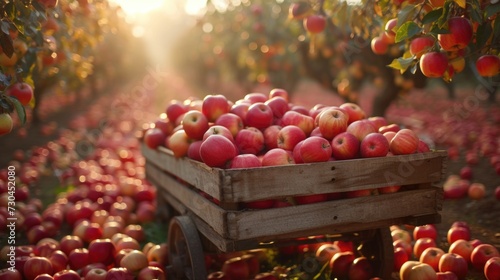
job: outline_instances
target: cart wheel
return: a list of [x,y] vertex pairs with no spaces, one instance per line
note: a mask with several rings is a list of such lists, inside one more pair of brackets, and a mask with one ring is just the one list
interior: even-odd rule
[[189,216],[176,216],[171,219],[168,232],[168,253],[172,268],[172,271],[176,279],[205,280],[207,276],[203,251],[203,249],[196,226]]
[[378,268],[377,275],[383,279],[392,279],[392,275],[394,264],[394,251],[392,243],[393,243],[389,228],[380,228],[375,230],[372,239],[366,241],[362,243],[359,249],[360,253],[367,258],[373,261],[374,265]]

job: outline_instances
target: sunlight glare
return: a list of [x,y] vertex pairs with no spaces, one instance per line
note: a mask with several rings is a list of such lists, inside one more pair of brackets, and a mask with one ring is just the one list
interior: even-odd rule
[[148,13],[156,9],[161,7],[164,4],[165,0],[113,0],[115,3],[122,7],[123,10],[126,15],[134,16],[135,15]]

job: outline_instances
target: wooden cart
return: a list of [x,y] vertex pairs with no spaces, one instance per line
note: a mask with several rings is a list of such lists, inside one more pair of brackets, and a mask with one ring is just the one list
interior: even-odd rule
[[[437,185],[443,178],[447,153],[442,151],[380,158],[358,159],[317,163],[243,169],[227,169],[211,168],[204,164],[187,158],[175,158],[170,150],[162,147],[154,151],[143,146],[142,152],[146,159],[146,172],[148,180],[158,188],[159,210],[167,211],[170,218],[168,241],[170,267],[178,278],[195,279],[206,279],[207,274],[204,263],[204,251],[230,252],[265,247],[292,244],[299,238],[314,236],[353,240],[363,248],[362,254],[373,260],[378,268],[378,276],[389,280],[393,267],[393,247],[389,227],[398,224],[420,225],[439,222],[443,199],[442,188]],[[242,202],[316,194],[341,192],[376,188],[396,185],[404,186],[398,192],[284,207],[258,210],[241,208]],[[180,215],[172,216],[175,210]]]

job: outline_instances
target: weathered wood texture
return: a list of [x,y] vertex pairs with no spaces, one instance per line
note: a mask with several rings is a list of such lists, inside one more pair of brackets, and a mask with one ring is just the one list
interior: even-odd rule
[[[285,166],[227,170],[207,167],[205,164],[184,158],[176,159],[168,149],[151,150],[143,147],[143,153],[147,160],[146,170],[148,179],[158,187],[159,194],[180,213],[189,215],[195,222],[199,231],[221,251],[231,251],[254,248],[263,242],[270,243],[283,239],[314,235],[337,234],[387,227],[393,224],[421,224],[439,221],[443,198],[442,189],[434,184],[440,181],[444,173],[446,152],[435,152],[415,155],[353,160]],[[390,185],[406,185],[403,190],[395,193],[329,201],[318,203],[260,210],[247,210],[237,208],[238,202],[275,198],[291,197],[297,195],[337,192],[375,188]],[[221,201],[220,206],[201,195],[201,190]]]

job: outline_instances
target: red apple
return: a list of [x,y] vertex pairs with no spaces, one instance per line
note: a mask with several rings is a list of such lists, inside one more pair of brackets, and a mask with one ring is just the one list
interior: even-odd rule
[[437,276],[437,280],[458,280],[457,276],[452,272],[450,271],[446,271],[448,272],[437,272],[436,275]]
[[171,100],[167,106],[166,111],[167,118],[171,121],[169,122],[174,122],[182,115],[188,111],[188,106],[186,106],[183,102],[176,100]]
[[54,280],[81,280],[81,278],[79,274],[75,271],[74,270],[66,269],[67,270],[62,270],[54,274],[53,277]]
[[421,255],[424,250],[430,247],[436,247],[436,242],[434,239],[423,237],[425,238],[421,238],[415,241],[413,248],[413,252],[415,257],[418,259],[419,259]]
[[331,259],[329,263],[329,267],[331,272],[331,275],[332,279],[338,278],[340,279],[344,279],[348,277],[349,275],[349,269],[351,265],[356,258],[356,257],[352,251],[347,251],[343,252],[335,253],[333,257]]
[[84,267],[90,263],[89,258],[89,253],[88,249],[84,248],[77,248],[73,250],[68,254],[68,264],[70,269],[76,270],[80,269]]
[[107,275],[107,270],[106,270],[102,268],[92,268],[84,275],[82,276],[86,277],[83,279],[90,280],[105,280]]
[[303,163],[303,161],[300,155],[300,148],[305,140],[305,139],[296,144],[292,152],[292,156],[295,163],[298,164]]
[[27,280],[31,280],[35,279],[35,277],[41,274],[48,273],[46,274],[52,275],[53,273],[53,268],[51,263],[48,258],[35,256],[34,257],[30,257],[25,263],[23,268],[24,272],[23,274],[25,279]]
[[[366,114],[364,110],[357,104],[353,103],[344,103],[339,106],[339,107],[345,111],[347,113],[348,117],[348,124],[358,120],[364,119],[366,118]],[[370,120],[371,121],[374,119]]]
[[294,198],[295,202],[300,205],[307,204],[309,204],[323,202],[328,200],[328,194],[311,194],[313,195],[309,195],[295,196]]
[[237,147],[240,154],[252,154],[256,155],[261,152],[264,148],[264,136],[262,132],[258,129],[254,127],[248,127],[239,131],[235,138],[235,142]]
[[355,280],[356,279],[360,280],[363,279],[371,279],[374,275],[374,268],[372,264],[368,258],[364,257],[357,257],[352,263],[349,268],[349,272],[348,273],[349,279]]
[[442,52],[427,52],[421,56],[419,63],[420,69],[423,75],[430,78],[439,78],[444,75],[448,68],[448,59],[446,54]]
[[[54,278],[54,277],[46,273],[42,274],[41,274],[35,277],[35,280],[53,280]],[[9,280],[11,279],[10,277]]]
[[420,226],[416,226],[413,230],[413,236],[414,240],[425,237],[431,238],[435,240],[437,239],[437,232],[438,234],[436,227],[432,224],[427,224]]
[[269,93],[268,99],[272,99],[274,97],[280,97],[284,98],[288,103],[289,99],[289,95],[287,90],[280,88],[273,88]]
[[123,267],[114,267],[110,269],[107,272],[105,280],[115,280],[119,279],[124,280],[133,280],[135,279],[134,275],[125,268]]
[[281,120],[281,126],[293,125],[297,126],[303,130],[306,135],[308,137],[314,128],[314,119],[308,115],[305,115],[296,111],[291,110],[286,112],[283,116]]
[[461,168],[459,172],[460,174],[461,179],[470,180],[472,179],[472,168],[469,166],[465,166]]
[[285,113],[289,110],[289,106],[288,102],[285,98],[278,96],[277,96],[265,101],[265,104],[270,107],[273,113],[275,119],[281,119]]
[[478,72],[482,77],[492,77],[498,75],[500,72],[500,57],[490,54],[486,54],[481,56],[477,59],[477,60],[475,65]]
[[285,165],[294,164],[293,156],[291,152],[280,148],[276,148],[268,151],[263,155],[262,160],[261,162],[262,166],[272,166]]
[[181,124],[183,129],[188,137],[194,140],[202,140],[203,136],[209,127],[209,123],[207,118],[202,112],[195,110],[190,110],[184,114]]
[[114,257],[116,250],[114,245],[110,239],[97,239],[89,243],[88,250],[89,255],[88,255],[90,263],[102,263],[106,265],[110,265],[110,264],[114,263]]
[[234,138],[230,130],[227,128],[223,126],[219,125],[214,125],[207,129],[202,138],[204,140],[206,140],[209,136],[214,135],[221,135],[225,137],[231,141],[232,142],[234,142]]
[[390,143],[390,150],[394,155],[398,155],[411,154],[416,152],[418,148],[419,143],[419,139],[415,132],[409,129],[400,129],[392,139]]
[[260,103],[258,102],[263,103],[268,100],[268,96],[266,94],[259,92],[250,92],[252,93],[248,93],[244,96],[243,100],[247,101],[251,104]]
[[443,186],[444,194],[444,198],[452,199],[456,199],[464,197],[468,194],[469,185],[470,185],[468,180],[464,180],[458,178],[454,179],[445,181],[444,185]]
[[371,49],[373,53],[379,55],[383,55],[387,53],[389,46],[386,39],[385,38],[381,36],[373,37],[370,43]]
[[465,17],[452,17],[448,19],[448,29],[449,33],[438,34],[438,41],[443,50],[448,51],[454,51],[458,50],[463,49],[469,44],[472,39],[473,35],[473,31],[472,26],[469,20]]
[[222,126],[228,129],[231,133],[233,137],[234,138],[240,130],[244,128],[244,124],[243,121],[240,116],[237,115],[232,113],[226,113],[224,114],[223,114],[217,118],[214,124],[217,125]]
[[225,96],[220,94],[216,95],[208,95],[204,97],[202,105],[202,113],[205,115],[209,122],[215,122],[217,118],[223,114],[228,113],[230,109],[230,106]]
[[326,162],[331,158],[332,154],[332,149],[329,141],[323,137],[315,136],[311,136],[304,140],[300,148],[299,152],[303,162],[305,163],[320,162]]
[[496,200],[500,201],[500,186],[498,186],[495,188],[495,192],[494,192]]
[[355,121],[348,125],[346,131],[352,134],[357,137],[359,141],[362,141],[365,137],[367,135],[371,133],[375,133],[376,131],[375,126],[370,121],[366,119],[361,119],[363,120],[359,120]]
[[200,154],[200,149],[201,145],[203,142],[203,140],[197,140],[199,141],[195,141],[189,144],[188,150],[186,156],[191,159],[198,161],[202,161]]
[[467,228],[465,227],[453,226],[448,230],[447,235],[447,240],[449,244],[451,244],[455,242],[457,240],[462,239],[468,241],[470,240],[470,230]]
[[403,247],[394,247],[394,271],[399,272],[402,266],[405,262],[409,260],[409,257],[407,253]]
[[220,271],[210,273],[207,277],[207,280],[232,280],[227,276],[226,276],[224,272]]
[[425,263],[431,266],[436,272],[440,271],[439,268],[439,262],[440,258],[446,253],[441,249],[436,247],[429,247],[424,250],[421,254],[419,260],[421,263]]
[[320,15],[311,15],[306,17],[303,21],[304,27],[308,32],[313,33],[319,33],[323,31],[325,29],[326,25],[326,19],[324,16]]
[[486,263],[484,267],[484,275],[486,278],[488,280],[500,279],[500,257],[491,257]]
[[490,244],[481,244],[474,248],[474,249],[471,254],[471,262],[474,267],[478,270],[483,271],[485,265],[488,260],[494,257],[500,257],[500,253],[496,247]]
[[278,146],[278,135],[279,131],[283,128],[279,125],[271,125],[265,129],[263,133],[264,137],[264,141],[266,149],[268,150],[279,147]]
[[369,117],[368,120],[372,122],[376,129],[376,131],[379,131],[379,128],[387,125],[387,119],[386,121],[385,117],[377,116],[373,116],[375,117]]
[[399,125],[395,124],[391,124],[383,126],[378,129],[378,132],[383,134],[391,131],[397,133],[400,129]]
[[338,160],[353,159],[359,157],[360,142],[357,137],[352,134],[348,132],[342,132],[334,137],[331,142],[332,152],[333,157]]
[[410,54],[418,59],[424,54],[428,52],[430,49],[434,47],[435,43],[435,39],[431,36],[420,36],[422,37],[417,37],[411,40],[409,48]]
[[395,229],[391,230],[391,236],[394,242],[395,241],[400,239],[408,243],[412,243],[412,235],[408,230],[400,228]]
[[261,102],[257,102],[252,104],[248,109],[246,116],[245,122],[247,126],[254,127],[258,129],[264,129],[268,127],[273,124],[273,119],[274,117],[272,109],[266,104]]
[[396,248],[400,247],[406,252],[409,259],[412,257],[413,253],[413,248],[411,244],[401,239],[393,241],[393,247]]
[[276,200],[272,199],[267,199],[263,200],[249,201],[244,203],[245,207],[245,208],[252,209],[264,209],[273,208],[276,202]]
[[466,259],[465,259],[461,256],[457,254],[451,253],[446,253],[441,256],[441,258],[439,261],[439,271],[442,272],[450,271],[454,273],[457,277],[459,279],[463,279],[467,276],[468,268],[468,263]]
[[258,167],[262,166],[261,162],[257,156],[253,154],[242,154],[234,157],[230,164],[229,168],[251,168]]
[[0,280],[23,280],[22,275],[17,269],[13,268],[4,268],[0,270]]
[[77,236],[73,235],[66,235],[60,239],[60,243],[59,247],[61,251],[63,251],[67,256],[74,249],[81,248],[85,247],[84,246],[83,240]]
[[343,110],[338,108],[330,107],[332,108],[327,108],[317,115],[316,120],[317,118],[317,126],[323,136],[327,139],[332,139],[336,136],[346,131],[349,120],[349,115]]
[[179,158],[187,155],[187,152],[189,148],[189,146],[192,141],[188,136],[184,130],[180,129],[175,132],[169,137],[167,137],[166,142],[166,147],[170,149],[173,153],[176,158]]
[[468,197],[474,200],[479,200],[483,198],[486,194],[486,189],[485,185],[481,183],[476,182],[471,184],[470,185],[468,189]]
[[425,153],[430,152],[431,149],[430,149],[429,145],[425,142],[423,140],[419,139],[419,144],[417,150],[418,153]]
[[288,125],[281,128],[277,135],[277,147],[285,150],[292,151],[296,145],[297,144],[302,141],[306,139],[306,135],[302,129],[295,125]]
[[241,119],[243,123],[243,126],[246,126],[246,121],[245,123],[246,117],[246,115],[250,106],[250,103],[238,103],[240,104],[236,104],[232,105],[231,110],[230,108],[230,113],[232,113],[239,116]]
[[164,272],[161,268],[153,266],[149,266],[140,270],[137,276],[137,280],[166,280],[166,277]]
[[151,128],[147,130],[146,131],[144,135],[144,141],[145,145],[151,149],[155,149],[159,146],[164,144],[165,143],[166,135],[161,129],[157,128]]
[[66,269],[69,261],[68,257],[64,252],[60,250],[56,250],[48,257],[50,262],[51,262],[53,268],[53,272],[57,272]]
[[377,188],[378,193],[381,194],[385,194],[398,192],[401,188],[402,187],[397,185],[395,186],[389,186]]
[[25,106],[29,104],[33,97],[33,91],[32,87],[28,84],[24,82],[16,82],[10,86],[5,90],[5,94],[14,97],[18,99],[21,104]]
[[228,279],[248,279],[250,275],[248,264],[245,260],[240,257],[235,257],[225,261],[222,267],[222,272],[230,278]]
[[389,151],[389,143],[382,133],[374,132],[370,133],[363,138],[360,144],[360,154],[362,158],[379,157],[383,157],[387,155]]
[[451,244],[448,250],[449,253],[452,253],[457,254],[461,256],[470,263],[470,257],[472,252],[474,248],[469,241],[462,239],[458,239]]

